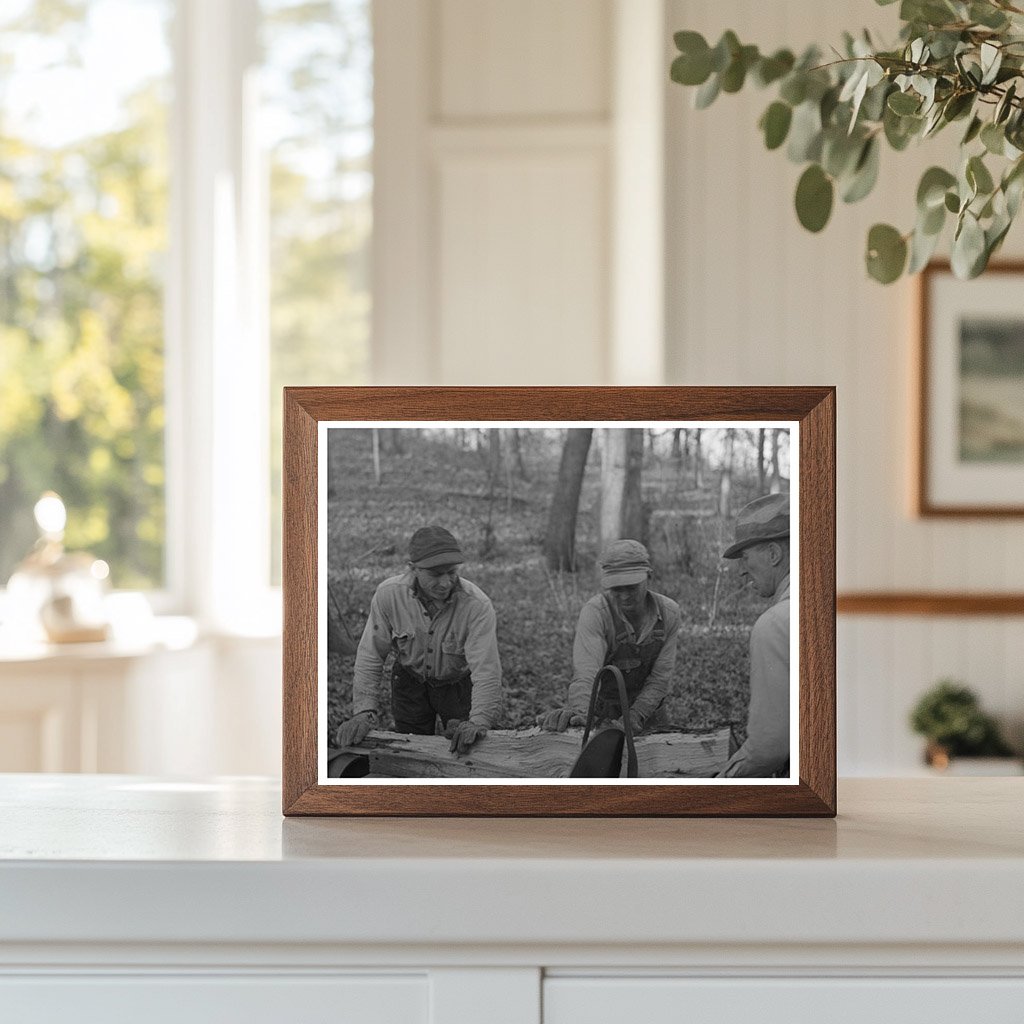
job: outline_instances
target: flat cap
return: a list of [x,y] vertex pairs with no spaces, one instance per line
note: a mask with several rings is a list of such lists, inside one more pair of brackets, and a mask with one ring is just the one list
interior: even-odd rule
[[602,552],[599,562],[601,573],[601,587],[606,588],[635,585],[646,579],[650,573],[652,568],[649,554],[645,546],[636,540],[628,539],[621,539],[609,543]]
[[409,546],[409,559],[415,568],[431,568],[444,565],[462,564],[465,560],[458,543],[453,535],[443,527],[436,525],[428,525],[417,530],[412,536]]
[[788,493],[766,495],[753,500],[738,512],[736,519],[734,543],[725,550],[722,557],[726,559],[737,558],[744,549],[754,544],[789,537],[790,529],[789,515],[790,497]]

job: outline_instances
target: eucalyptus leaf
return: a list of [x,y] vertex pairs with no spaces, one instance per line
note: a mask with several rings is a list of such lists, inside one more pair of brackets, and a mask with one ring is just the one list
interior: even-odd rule
[[832,181],[817,164],[811,164],[803,173],[798,182],[795,197],[795,205],[798,218],[804,228],[812,232],[818,232],[824,228],[830,217],[833,203],[834,191]]
[[762,57],[753,70],[754,80],[763,87],[783,78],[790,72],[795,64],[795,57],[791,51],[784,49],[780,49],[770,56]]
[[947,211],[954,214],[958,214],[961,207],[961,203],[957,192],[947,192],[944,200],[944,204]]
[[923,269],[931,259],[937,247],[941,232],[927,233],[919,227],[914,230],[911,240],[910,251],[907,272],[911,274],[917,273]]
[[920,180],[917,191],[916,198],[918,208],[922,213],[944,204],[947,190],[956,184],[957,180],[955,176],[943,168],[936,166],[932,166],[925,171]]
[[888,284],[898,279],[903,272],[907,259],[907,246],[906,241],[897,229],[887,224],[876,224],[869,231],[867,241],[866,265],[869,275],[875,280],[883,284]]
[[986,195],[992,192],[994,188],[994,183],[991,175],[980,156],[973,156],[968,161],[966,172],[967,179],[974,189],[976,193]]
[[805,72],[797,71],[787,76],[780,87],[779,95],[782,100],[795,107],[803,103],[807,96],[807,77]]
[[741,50],[741,43],[733,30],[726,30],[721,37],[711,53],[711,70],[719,74],[725,71],[732,63],[736,54]]
[[852,176],[842,191],[842,198],[845,203],[856,203],[868,195],[874,187],[877,181],[880,164],[878,138],[873,136],[866,141]]
[[684,85],[699,85],[705,82],[711,74],[711,51],[704,37],[696,32],[676,32],[674,39],[680,55],[673,60],[670,73],[671,80]]
[[770,150],[776,149],[782,145],[788,133],[792,119],[792,108],[780,101],[774,101],[766,110],[762,116],[760,123],[764,134],[766,148]]
[[968,16],[972,22],[997,31],[1006,27],[1008,20],[1004,13],[986,2],[975,2],[970,4]]
[[978,136],[984,123],[975,115],[970,122],[961,142],[961,146],[967,146]]
[[1006,142],[1004,129],[1000,125],[990,122],[981,127],[980,138],[987,151],[994,155],[1003,155]]
[[1002,49],[986,40],[981,46],[979,54],[982,72],[981,86],[986,86],[994,84],[1002,62]]
[[921,103],[920,98],[910,93],[895,91],[888,96],[887,105],[892,112],[897,115],[902,116],[915,114],[919,110]]
[[975,266],[985,259],[986,247],[985,234],[979,222],[969,211],[965,211],[962,215],[959,227],[954,238],[951,254],[951,264],[954,274],[961,279],[968,279],[976,276]]
[[712,74],[709,78],[697,91],[694,98],[694,104],[697,109],[705,109],[711,105],[719,94],[721,89],[719,74]]
[[995,123],[1000,124],[1007,120],[1012,110],[1012,104],[1016,94],[1016,83],[1011,83],[1006,89],[997,106],[993,119]]
[[787,155],[792,162],[798,163],[819,159],[822,148],[822,127],[818,103],[811,101],[806,101],[794,110],[788,138]]

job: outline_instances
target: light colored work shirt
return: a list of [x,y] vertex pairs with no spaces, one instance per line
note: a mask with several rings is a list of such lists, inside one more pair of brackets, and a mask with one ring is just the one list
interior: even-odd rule
[[[594,679],[600,668],[608,662],[616,644],[616,625],[603,593],[588,600],[581,610],[575,635],[573,651],[573,678],[568,691],[568,706],[578,715],[587,716]],[[630,707],[644,721],[656,711],[670,691],[676,658],[681,616],[679,606],[669,598],[649,591],[645,608],[645,619],[637,632],[627,620],[623,620],[630,641],[641,644],[648,640],[659,621],[664,625],[664,644],[640,692]]]
[[490,728],[497,719],[501,704],[501,671],[496,634],[496,617],[491,601],[476,584],[460,578],[446,601],[429,611],[421,601],[414,573],[410,571],[386,580],[379,585],[372,599],[368,619],[357,648],[353,685],[353,714],[378,710],[378,696],[385,659],[392,651],[400,664],[419,679],[454,680],[469,671],[472,683],[470,721]]
[[783,766],[789,757],[790,728],[790,582],[788,574],[777,589],[772,606],[757,619],[750,636],[750,699],[746,741],[727,762],[721,774],[728,777],[769,777]]

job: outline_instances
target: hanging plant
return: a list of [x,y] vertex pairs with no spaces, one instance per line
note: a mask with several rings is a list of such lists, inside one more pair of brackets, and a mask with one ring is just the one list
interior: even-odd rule
[[[887,224],[875,224],[868,233],[865,258],[868,275],[885,285],[923,268],[933,256],[947,222],[952,224],[951,262],[954,273],[964,280],[981,274],[1019,212],[1024,189],[1024,11],[1009,0],[901,0],[899,45],[891,49],[878,48],[866,30],[859,39],[845,32],[841,46],[828,58],[814,45],[798,57],[787,48],[763,55],[757,46],[741,43],[734,31],[726,31],[713,47],[696,31],[680,31],[674,37],[679,54],[671,65],[672,80],[696,89],[695,106],[706,109],[721,93],[736,93],[749,83],[774,89],[776,96],[758,122],[768,150],[785,147],[789,160],[807,166],[796,185],[796,217],[809,232],[821,231],[830,219],[836,196],[848,204],[867,197],[878,180],[880,150],[884,143],[897,152],[958,122],[962,130],[957,167],[930,166],[919,182],[913,226],[906,232]],[[875,0],[882,7],[897,0]]]

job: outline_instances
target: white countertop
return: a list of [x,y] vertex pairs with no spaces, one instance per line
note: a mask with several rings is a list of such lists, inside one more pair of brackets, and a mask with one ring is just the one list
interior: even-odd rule
[[840,781],[837,820],[783,819],[283,819],[277,782],[241,779],[182,782],[131,777],[0,775],[0,942],[181,942],[326,942],[338,944],[448,944],[459,947],[518,944],[644,944],[785,942],[983,944],[1020,946],[1024,939],[1024,780],[963,778]]

